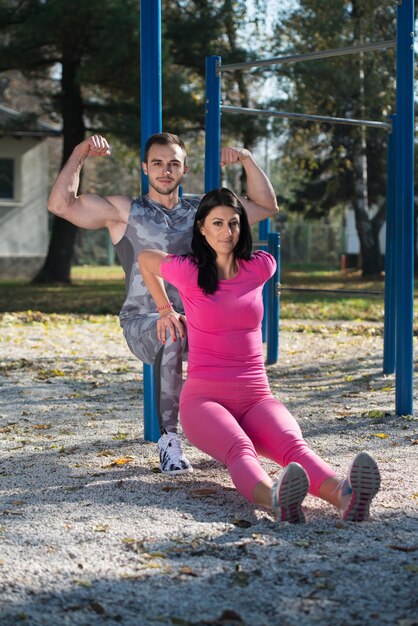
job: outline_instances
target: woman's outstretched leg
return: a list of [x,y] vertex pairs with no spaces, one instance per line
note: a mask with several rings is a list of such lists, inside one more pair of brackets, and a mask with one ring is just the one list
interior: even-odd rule
[[[380,488],[380,474],[376,463],[372,457],[364,452],[357,455],[350,466],[346,480],[340,480],[333,469],[322,459],[310,449],[303,437],[299,426],[286,407],[272,397],[258,404],[247,412],[241,424],[255,445],[257,452],[285,467],[292,463],[300,464],[309,478],[309,492],[334,505],[339,511],[345,521],[363,521],[369,518],[370,503]],[[301,478],[297,489],[301,490]],[[294,499],[298,501],[297,492]]]

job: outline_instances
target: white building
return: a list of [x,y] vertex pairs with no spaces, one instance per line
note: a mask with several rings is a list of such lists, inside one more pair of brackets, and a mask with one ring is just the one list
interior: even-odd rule
[[60,131],[51,125],[40,123],[30,123],[24,115],[0,104],[0,279],[33,278],[42,266],[46,256],[49,242],[47,201],[49,190],[49,181],[48,177],[49,163],[48,147],[46,141],[47,137],[60,135]]

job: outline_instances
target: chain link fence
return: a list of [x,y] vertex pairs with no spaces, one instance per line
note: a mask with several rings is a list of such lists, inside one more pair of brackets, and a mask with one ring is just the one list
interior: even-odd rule
[[281,224],[279,229],[281,234],[281,258],[283,262],[299,265],[312,264],[319,264],[339,266],[341,255],[343,248],[343,230],[341,225],[317,222],[305,222],[288,222]]
[[[342,227],[337,224],[328,224],[317,222],[288,222],[280,224],[279,228],[281,235],[281,258],[284,263],[289,263],[293,265],[319,264],[339,266],[342,250],[343,232]],[[117,260],[107,230],[103,229],[97,231],[79,230],[75,250],[75,265],[113,265]]]

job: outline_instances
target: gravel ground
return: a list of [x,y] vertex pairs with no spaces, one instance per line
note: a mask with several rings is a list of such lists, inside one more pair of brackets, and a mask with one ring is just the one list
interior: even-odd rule
[[[382,472],[382,488],[374,502],[371,521],[363,524],[342,523],[332,507],[310,496],[306,500],[306,525],[277,524],[267,511],[252,506],[235,492],[225,469],[186,443],[185,448],[195,468],[193,475],[169,478],[159,473],[155,444],[143,441],[142,368],[126,347],[115,317],[48,316],[29,312],[25,314],[4,314],[0,320],[0,455],[1,502],[0,507],[0,625],[142,625],[305,626],[418,625],[418,446],[418,416],[394,416],[394,376],[382,376],[382,327],[360,324],[313,324],[283,322],[280,337],[280,363],[267,369],[274,392],[295,414],[311,446],[344,475],[353,455],[364,449],[374,455]],[[264,466],[274,477],[280,470],[267,461]]]

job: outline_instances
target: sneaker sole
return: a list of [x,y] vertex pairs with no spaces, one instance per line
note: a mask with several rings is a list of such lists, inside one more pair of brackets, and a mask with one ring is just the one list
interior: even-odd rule
[[290,523],[305,523],[305,516],[301,507],[302,503],[308,492],[309,488],[309,479],[304,469],[298,463],[290,463],[286,469],[287,471],[280,484],[277,496],[278,506],[278,516],[281,521],[286,521]]
[[353,492],[351,499],[342,516],[343,521],[358,522],[367,521],[369,517],[370,503],[379,490],[381,481],[378,466],[372,457],[366,453],[360,453],[355,458],[349,474],[349,482]]
[[160,469],[163,474],[168,475],[180,475],[184,474],[191,473],[193,472],[193,468],[189,468],[174,470],[171,471],[167,470],[163,470],[160,465]]

